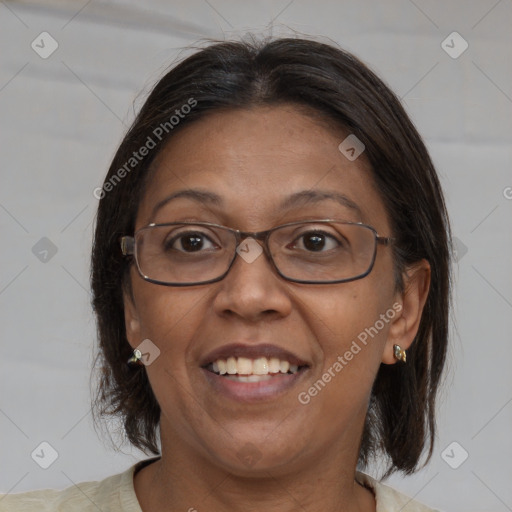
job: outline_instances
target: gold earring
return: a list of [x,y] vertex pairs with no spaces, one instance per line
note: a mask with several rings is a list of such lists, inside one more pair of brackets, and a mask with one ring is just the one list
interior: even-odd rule
[[396,345],[393,345],[394,356],[397,360],[403,362],[401,363],[406,363],[406,351],[399,346],[400,345],[394,344]]
[[142,356],[141,351],[138,349],[134,349],[133,354],[129,359],[128,358],[127,364],[131,366],[142,365],[143,365],[142,360],[141,361]]

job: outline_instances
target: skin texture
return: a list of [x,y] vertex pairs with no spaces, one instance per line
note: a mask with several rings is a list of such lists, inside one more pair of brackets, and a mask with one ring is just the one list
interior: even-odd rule
[[[424,260],[405,272],[405,293],[396,292],[391,248],[379,246],[374,268],[367,277],[352,282],[330,285],[307,285],[288,282],[279,277],[264,256],[249,264],[239,257],[228,275],[218,283],[181,288],[160,286],[144,281],[133,267],[131,274],[133,298],[125,294],[126,329],[130,344],[135,347],[148,337],[161,349],[161,356],[145,369],[161,409],[162,459],[141,470],[135,477],[135,491],[145,512],[195,509],[199,511],[302,510],[346,511],[375,510],[373,494],[353,481],[370,389],[381,363],[394,364],[393,343],[407,350],[416,334],[428,290],[431,269]],[[137,216],[136,230],[150,223],[192,220],[212,222],[247,231],[258,231],[296,220],[330,218],[368,223],[382,236],[392,236],[384,205],[374,185],[364,154],[351,163],[337,148],[346,136],[289,105],[214,113],[178,132],[158,156]],[[215,393],[199,367],[201,358],[209,351],[231,342],[270,343],[288,349],[311,364],[301,383],[282,395],[260,403],[243,404]],[[396,302],[403,308],[307,405],[300,404],[296,396],[314,384],[366,327],[370,327]],[[360,214],[330,199],[289,209],[279,209],[280,202],[293,193],[311,189],[341,192],[360,207]],[[222,196],[223,206],[206,205],[187,198],[174,199],[154,214],[154,206],[175,191],[196,187]],[[261,458],[250,467],[238,455],[252,445]]]

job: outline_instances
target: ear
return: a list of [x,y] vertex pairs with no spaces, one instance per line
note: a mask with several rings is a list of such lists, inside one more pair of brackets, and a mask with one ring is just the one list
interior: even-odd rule
[[126,336],[131,346],[135,348],[139,345],[141,339],[140,332],[140,322],[134,301],[132,295],[128,290],[124,290],[123,295],[125,323]]
[[397,343],[402,349],[406,350],[410,347],[418,331],[423,311],[424,306],[426,302],[430,286],[431,270],[430,265],[426,259],[407,267],[403,275],[404,286],[403,291],[396,295],[393,307],[397,313],[390,325],[382,359],[383,364],[393,364],[397,362],[394,356],[393,346]]

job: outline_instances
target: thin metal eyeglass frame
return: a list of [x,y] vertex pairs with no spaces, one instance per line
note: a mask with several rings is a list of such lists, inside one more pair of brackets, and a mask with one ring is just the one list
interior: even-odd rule
[[[229,227],[213,223],[188,221],[158,224],[152,223],[137,230],[133,236],[123,236],[119,239],[123,256],[133,256],[139,275],[145,280],[158,285],[180,287],[201,285],[217,282],[225,278],[233,265],[237,255],[236,249],[244,239],[250,237],[263,243],[263,251],[279,276],[288,281],[304,284],[337,284],[361,279],[367,276],[373,269],[376,258],[378,244],[389,246],[396,240],[391,237],[385,237],[379,236],[376,230],[371,226],[358,222],[351,222],[332,219],[310,219],[292,222],[277,226],[265,231],[255,232],[240,231]],[[281,228],[308,223],[316,223],[323,224],[334,223],[359,226],[368,229],[373,233],[375,242],[371,262],[367,271],[354,277],[331,281],[314,281],[289,278],[281,272],[275,263],[269,249],[268,242],[270,235],[275,231]],[[236,243],[233,256],[225,272],[218,277],[211,280],[188,283],[170,283],[152,279],[143,274],[138,261],[136,247],[136,237],[139,232],[155,227],[173,226],[174,225],[190,225],[221,228],[234,234]]]

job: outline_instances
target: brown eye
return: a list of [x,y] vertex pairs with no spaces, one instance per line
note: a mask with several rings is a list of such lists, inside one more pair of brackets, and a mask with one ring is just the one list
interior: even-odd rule
[[185,251],[190,252],[199,250],[203,248],[204,242],[203,237],[196,235],[186,235],[179,238],[181,246]]
[[203,250],[210,250],[218,247],[204,234],[199,232],[190,232],[186,233],[181,233],[165,243],[165,250],[175,250],[187,253],[195,252],[199,252]]
[[311,232],[303,233],[297,238],[293,245],[294,248],[303,249],[309,252],[322,252],[325,250],[330,250],[339,247],[341,244],[336,238],[324,232],[318,231],[313,231]]
[[318,251],[323,249],[326,243],[325,236],[317,234],[313,234],[311,235],[307,235],[303,236],[303,244],[305,248],[311,251]]

